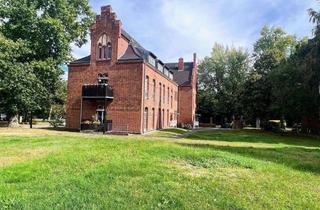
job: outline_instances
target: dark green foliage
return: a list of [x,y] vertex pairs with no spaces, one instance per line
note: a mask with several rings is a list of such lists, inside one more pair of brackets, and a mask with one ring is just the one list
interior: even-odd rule
[[[282,61],[286,59],[294,50],[297,42],[294,36],[288,35],[280,28],[269,27],[265,26],[261,32],[261,37],[256,42],[254,46],[254,70],[250,74],[244,86],[242,94],[241,93],[242,108],[247,120],[252,121],[256,118],[260,118],[265,124],[269,119],[281,117],[281,114],[279,114],[272,109],[273,99],[272,97],[273,93],[273,78],[270,76],[271,72],[280,66]],[[285,80],[281,81],[285,83]]]
[[19,1],[13,0],[1,0],[0,5],[0,45],[1,49],[0,56],[0,94],[0,109],[12,116],[29,111],[49,110],[52,103],[62,103],[64,99],[60,92],[56,93],[57,87],[59,87],[61,82],[60,76],[64,74],[60,66],[71,59],[71,42],[80,46],[87,41],[88,29],[92,22],[93,14],[87,0],[23,0]]
[[206,57],[199,66],[199,79],[198,112],[203,116],[217,116],[230,118],[234,115],[240,114],[238,95],[242,85],[245,80],[245,76],[249,69],[249,56],[247,52],[240,48],[240,49],[225,47],[223,45],[215,44],[210,57]]
[[54,118],[54,119],[49,121],[49,123],[52,127],[56,128],[60,127],[64,125],[64,121],[60,118]]

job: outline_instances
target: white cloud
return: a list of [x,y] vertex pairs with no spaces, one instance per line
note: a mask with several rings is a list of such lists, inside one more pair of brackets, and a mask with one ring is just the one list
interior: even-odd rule
[[[299,38],[311,34],[312,25],[308,23],[308,19],[307,8],[318,8],[318,3],[314,0],[208,0],[156,0],[144,2],[137,0],[128,1],[126,0],[110,0],[103,4],[111,4],[118,16],[122,21],[125,29],[146,48],[152,51],[165,62],[170,61],[176,61],[181,56],[188,60],[192,60],[192,52],[197,52],[200,58],[210,54],[211,48],[215,42],[231,45],[241,46],[252,50],[252,45],[259,36],[260,29],[266,24],[284,27],[290,34],[297,34]],[[79,49],[73,47],[74,56],[77,58],[85,56],[89,54],[90,44],[86,44],[83,48]],[[91,1],[96,12],[99,13],[101,4]]]

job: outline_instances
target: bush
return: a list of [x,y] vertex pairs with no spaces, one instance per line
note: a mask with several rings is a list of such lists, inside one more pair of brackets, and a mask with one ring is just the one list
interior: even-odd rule
[[267,131],[280,132],[282,130],[283,126],[282,124],[284,124],[279,120],[270,120],[266,122],[264,126],[264,129]]
[[54,119],[49,121],[49,124],[55,128],[61,127],[64,126],[64,120],[60,118],[56,118]]
[[232,128],[232,124],[230,123],[223,123],[221,126],[221,128]]
[[182,123],[177,126],[184,129],[192,130],[191,129],[193,128],[192,124],[186,124]]

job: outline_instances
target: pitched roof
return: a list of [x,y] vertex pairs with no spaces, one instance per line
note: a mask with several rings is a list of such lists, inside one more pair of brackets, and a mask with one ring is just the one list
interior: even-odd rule
[[137,51],[130,43],[124,54],[119,60],[121,61],[122,60],[131,60],[129,61],[136,60],[144,60],[141,57],[139,52],[137,52]]
[[173,74],[173,78],[175,82],[176,82],[180,85],[190,85],[191,83],[192,74],[193,66],[193,62],[185,62],[184,65],[184,69],[183,71],[179,71],[178,68],[178,63],[167,63],[165,64]]
[[89,55],[87,56],[74,61],[70,62],[70,64],[89,64],[91,59],[91,55]]
[[[152,52],[147,50],[138,42],[124,30],[122,28],[121,33],[125,38],[129,40],[129,44],[128,47],[125,52],[119,59],[119,61],[131,61],[136,60],[134,61],[143,60],[147,60],[149,55],[153,56],[155,59],[156,57]],[[193,62],[185,62],[184,65],[184,70],[179,72],[178,67],[178,63],[165,63],[165,64],[173,74],[173,80],[180,85],[190,85],[191,81],[193,66]],[[70,62],[70,64],[88,64],[90,63],[91,55],[84,57],[74,61]],[[162,63],[160,60],[157,61]]]
[[119,60],[127,60],[128,57],[128,60],[133,60],[130,58],[138,56],[140,58],[138,59],[147,60],[149,55],[151,55],[154,57],[156,57],[153,53],[147,50],[138,42],[124,30],[122,28],[121,30],[121,34],[126,38],[129,40],[129,47]]

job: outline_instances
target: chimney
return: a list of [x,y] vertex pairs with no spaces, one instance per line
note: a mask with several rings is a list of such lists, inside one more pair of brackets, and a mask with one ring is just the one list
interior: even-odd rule
[[183,58],[179,58],[178,66],[178,70],[181,71],[185,70],[184,69],[184,59]]
[[193,55],[193,66],[196,67],[197,65],[197,55],[195,52]]

